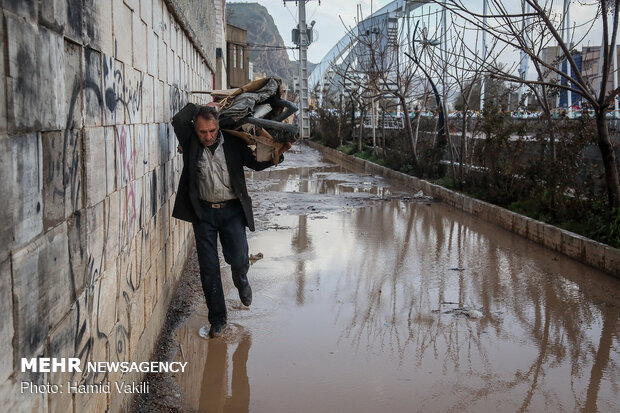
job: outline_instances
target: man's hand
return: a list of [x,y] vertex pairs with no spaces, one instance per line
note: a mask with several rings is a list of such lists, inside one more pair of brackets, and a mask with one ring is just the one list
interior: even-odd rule
[[290,142],[286,142],[285,144],[284,142],[282,149],[282,153],[284,153],[288,151],[292,147],[292,143]]

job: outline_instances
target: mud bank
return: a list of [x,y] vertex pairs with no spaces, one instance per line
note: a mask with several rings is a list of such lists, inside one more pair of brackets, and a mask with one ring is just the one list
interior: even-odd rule
[[136,403],[136,411],[316,412],[321,411],[364,412],[410,412],[619,411],[616,391],[620,383],[619,353],[620,281],[472,216],[389,185],[376,176],[357,174],[323,162],[317,152],[306,147],[291,153],[279,168],[249,175],[257,218],[257,231],[249,235],[250,253],[264,256],[249,269],[255,299],[249,310],[241,305],[225,265],[223,278],[229,312],[229,327],[222,338],[207,340],[198,333],[208,320],[194,265],[182,280],[188,287],[176,308],[186,308],[168,331],[166,359],[188,361],[188,371],[175,376],[151,378],[161,382],[161,389]]

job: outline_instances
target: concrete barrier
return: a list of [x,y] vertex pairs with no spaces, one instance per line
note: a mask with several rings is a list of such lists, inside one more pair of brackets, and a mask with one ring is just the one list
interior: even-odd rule
[[429,182],[343,153],[313,142],[308,142],[309,146],[322,152],[328,160],[353,169],[382,176],[389,181],[415,188],[453,207],[464,211],[565,255],[616,277],[620,278],[620,250],[582,236],[533,219],[495,205],[476,199]]

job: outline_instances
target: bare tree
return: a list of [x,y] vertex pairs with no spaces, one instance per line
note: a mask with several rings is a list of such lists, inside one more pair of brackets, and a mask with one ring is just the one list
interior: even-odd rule
[[[608,90],[608,80],[612,72],[613,58],[618,28],[618,16],[620,0],[593,0],[587,4],[596,9],[595,17],[579,24],[581,37],[564,38],[563,31],[565,15],[561,4],[552,0],[522,0],[522,9],[512,10],[509,4],[500,0],[489,0],[489,11],[484,15],[473,10],[461,0],[432,0],[469,23],[476,29],[485,31],[500,44],[518,50],[532,62],[537,73],[537,79],[528,79],[519,75],[516,64],[501,67],[501,52],[509,49],[500,47],[484,66],[490,76],[526,86],[535,95],[548,116],[550,112],[548,103],[549,89],[556,88],[579,94],[593,109],[597,128],[597,143],[604,165],[606,189],[610,209],[620,207],[620,183],[615,155],[609,132],[606,112],[619,90]],[[595,28],[602,28],[602,55],[600,84],[598,88],[591,84],[582,74],[573,56],[577,48],[585,43],[585,37]],[[556,45],[560,51],[560,61],[565,60],[570,70],[563,71],[558,65],[558,61],[546,61],[541,53],[542,48]],[[557,78],[567,81],[558,83]],[[479,57],[472,61],[480,62]]]
[[357,43],[349,55],[348,60],[351,64],[346,66],[347,73],[340,69],[340,73],[344,79],[355,82],[367,99],[379,99],[386,96],[392,96],[398,101],[404,115],[404,125],[412,156],[411,162],[414,168],[418,170],[418,163],[417,142],[409,115],[409,100],[423,84],[416,72],[419,67],[413,62],[402,58],[402,50],[408,50],[408,40],[404,35],[402,27],[395,22],[389,15],[371,17],[366,20],[355,29],[348,28],[350,34]]

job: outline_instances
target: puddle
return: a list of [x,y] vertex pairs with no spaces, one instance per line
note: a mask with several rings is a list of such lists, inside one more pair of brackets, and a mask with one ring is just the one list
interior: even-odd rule
[[442,204],[399,199],[403,189],[392,188],[380,178],[352,173],[322,162],[316,151],[304,147],[301,153],[290,153],[281,168],[250,174],[259,230],[249,235],[250,253],[264,255],[251,266],[249,276],[255,296],[251,308],[241,307],[227,270],[223,274],[231,329],[221,338],[207,340],[199,335],[200,328],[208,324],[204,303],[176,334],[183,351],[176,356],[188,360],[188,372],[174,378],[185,391],[186,411],[251,412],[411,412],[620,411],[617,393],[620,383],[620,281]]

